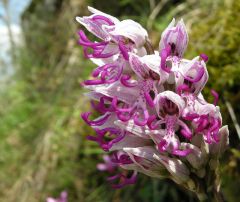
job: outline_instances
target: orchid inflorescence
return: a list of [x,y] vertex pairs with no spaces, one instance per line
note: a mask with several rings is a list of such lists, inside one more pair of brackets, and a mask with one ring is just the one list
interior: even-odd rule
[[183,19],[176,23],[174,19],[162,33],[158,51],[153,50],[147,31],[138,23],[129,19],[120,21],[116,18],[90,7],[88,9],[93,14],[87,17],[79,17],[75,19],[100,40],[91,42],[83,30],[79,31],[79,43],[83,48],[84,56],[89,59],[98,66],[92,73],[92,78],[83,82],[83,86],[91,91],[85,94],[90,98],[93,109],[101,115],[97,119],[90,120],[91,112],[82,113],[82,119],[96,131],[96,135],[87,137],[90,141],[95,141],[105,152],[110,152],[110,156],[104,156],[105,164],[98,164],[99,170],[107,170],[111,173],[117,167],[123,168],[123,172],[107,178],[116,189],[125,185],[135,183],[138,172],[143,173],[149,176],[159,178],[169,178],[191,190],[196,189],[196,178],[203,179],[209,166],[213,164],[224,151],[228,144],[228,126],[222,126],[222,120],[220,111],[217,105],[218,95],[214,90],[211,91],[214,98],[214,104],[208,103],[201,93],[209,77],[206,65],[208,58],[204,53],[191,60],[184,59],[183,55],[188,45],[188,36]]

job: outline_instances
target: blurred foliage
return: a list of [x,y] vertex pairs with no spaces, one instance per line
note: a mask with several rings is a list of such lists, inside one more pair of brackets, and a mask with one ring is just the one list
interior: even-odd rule
[[[189,49],[189,57],[192,57],[204,51],[209,57],[208,67],[210,78],[207,86],[216,90],[220,95],[220,103],[224,123],[229,125],[230,131],[230,144],[232,149],[228,152],[222,160],[222,175],[223,187],[226,197],[230,201],[237,201],[236,195],[238,195],[240,183],[240,159],[239,155],[240,145],[240,141],[232,121],[225,103],[228,101],[234,110],[237,120],[240,120],[240,108],[239,104],[240,98],[240,52],[240,29],[239,25],[240,17],[240,0],[225,0],[223,1],[216,1],[207,7],[203,11],[199,12],[199,9],[192,10],[191,18],[192,30],[190,38],[191,42]],[[206,94],[209,94],[206,89]]]
[[190,34],[190,41],[186,57],[191,58],[204,51],[209,57],[208,67],[210,76],[207,88],[204,92],[208,99],[212,99],[209,93],[210,88],[216,89],[221,95],[220,105],[223,112],[224,123],[229,124],[231,132],[230,141],[232,147],[222,159],[222,180],[224,194],[229,202],[236,202],[238,197],[238,189],[240,185],[239,160],[239,140],[224,102],[228,100],[232,105],[239,121],[240,119],[240,108],[238,104],[240,97],[239,91],[240,59],[240,29],[239,25],[240,17],[240,0],[218,0],[214,1],[180,0],[168,1],[140,0],[89,1],[77,0],[34,0],[23,14],[22,21],[23,30],[26,43],[17,49],[17,61],[15,75],[9,79],[0,91],[0,115],[0,201],[21,202],[32,201],[30,202],[44,201],[47,196],[58,196],[62,190],[68,190],[71,202],[81,201],[88,202],[120,202],[153,201],[151,202],[171,201],[175,202],[196,200],[191,194],[186,193],[170,181],[162,181],[153,179],[140,175],[136,185],[127,187],[121,190],[111,190],[105,180],[107,175],[96,170],[96,165],[101,159],[102,151],[93,143],[85,140],[85,136],[93,132],[80,119],[80,114],[89,108],[87,100],[82,96],[83,90],[78,83],[88,77],[93,65],[81,56],[81,49],[77,44],[77,36],[76,32],[80,27],[75,21],[75,15],[87,15],[86,4],[123,19],[131,17],[149,29],[153,43],[156,48],[162,31],[170,21],[172,17],[184,18]]

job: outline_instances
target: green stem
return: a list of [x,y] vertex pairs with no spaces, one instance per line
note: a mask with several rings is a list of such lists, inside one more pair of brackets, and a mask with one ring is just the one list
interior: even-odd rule
[[206,169],[206,173],[205,177],[201,179],[202,178],[197,177],[196,180],[198,189],[196,191],[197,196],[200,202],[225,202],[224,198],[220,190],[220,185],[218,161],[216,161],[214,165],[216,166],[213,166],[213,164],[209,164],[209,165]]

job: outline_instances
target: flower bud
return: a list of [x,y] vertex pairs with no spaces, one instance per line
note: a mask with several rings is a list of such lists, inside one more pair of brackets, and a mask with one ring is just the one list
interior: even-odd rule
[[185,183],[189,178],[189,174],[190,174],[189,170],[185,164],[180,160],[176,158],[171,158],[166,156],[154,154],[153,157],[155,159],[159,161],[171,174],[172,179],[179,184]]
[[182,19],[178,22],[176,26],[175,25],[175,19],[173,19],[171,23],[169,25],[164,31],[161,36],[161,40],[159,45],[160,49],[160,51],[167,48],[167,46],[171,45],[170,46],[171,48],[171,52],[176,56],[182,57],[184,53],[188,43],[188,36],[185,25]]
[[222,155],[222,154],[227,148],[229,144],[229,133],[228,126],[223,126],[219,131],[218,137],[220,138],[220,141],[215,143],[215,142],[210,145],[209,146],[209,150],[211,155],[215,156],[219,156]]
[[148,36],[148,34],[146,30],[138,23],[132,20],[124,20],[116,24],[114,30],[111,31],[111,25],[109,28],[105,27],[104,29],[109,31],[110,35],[114,37],[112,38],[116,38],[120,36],[121,36],[127,39],[130,39],[136,46],[138,48],[144,45]]
[[[136,171],[143,173],[151,177],[155,177],[159,178],[168,177],[169,175],[167,171],[166,173],[166,169],[164,165],[163,165],[154,158],[154,155],[159,152],[153,147],[149,146],[144,146],[146,147],[127,148],[123,148],[123,151],[127,153],[130,157],[133,162],[134,162]],[[124,165],[124,168],[129,167],[133,168],[134,166],[133,166],[130,164],[129,166]]]
[[205,161],[207,160],[204,156],[200,149],[197,147],[191,144],[187,143],[182,143],[181,146],[184,149],[191,149],[191,153],[190,154],[186,156],[186,158],[193,168],[198,169],[203,166]]

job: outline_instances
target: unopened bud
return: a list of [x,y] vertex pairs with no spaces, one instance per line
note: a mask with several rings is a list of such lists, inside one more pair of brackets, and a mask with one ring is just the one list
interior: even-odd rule
[[228,126],[223,126],[219,131],[218,136],[220,139],[220,141],[216,143],[212,143],[209,147],[210,154],[216,157],[218,157],[223,154],[223,153],[227,148],[229,144],[229,133]]
[[160,162],[162,162],[160,163],[166,167],[166,168],[171,174],[173,178],[173,180],[179,184],[185,183],[189,178],[189,174],[190,174],[189,170],[185,164],[180,160],[175,158],[170,158],[166,156],[162,156],[154,154],[153,157],[154,158]]

